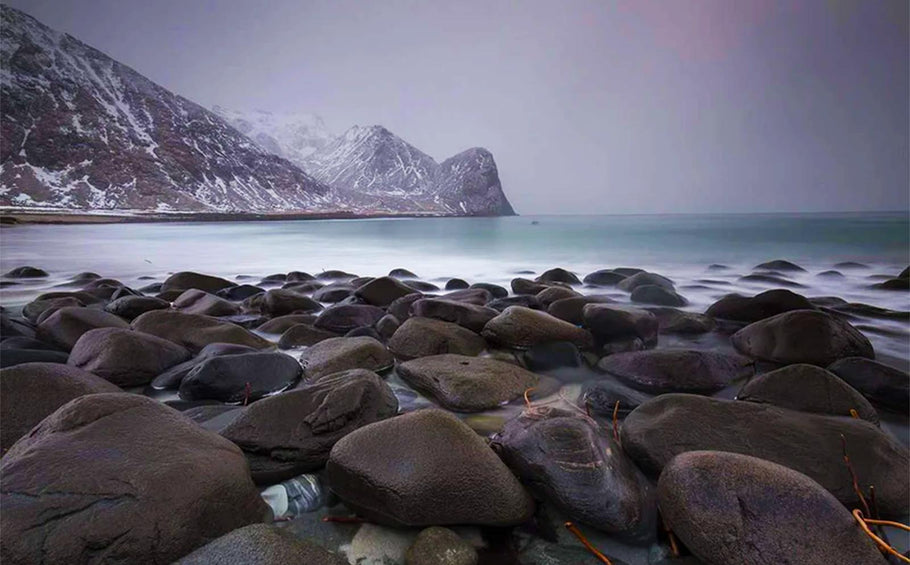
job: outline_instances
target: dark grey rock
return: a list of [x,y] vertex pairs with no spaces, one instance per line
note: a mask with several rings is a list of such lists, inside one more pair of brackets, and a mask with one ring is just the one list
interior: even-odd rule
[[598,362],[598,368],[619,379],[633,388],[654,394],[670,392],[678,392],[711,394],[724,388],[735,380],[748,377],[753,374],[753,364],[749,359],[735,355],[704,351],[677,349],[661,349],[657,350],[619,353],[605,357]]
[[188,360],[191,356],[190,352],[182,346],[161,338],[126,328],[99,328],[84,333],[75,344],[68,359],[68,364],[90,372],[120,387],[133,387],[147,384],[158,375],[176,365]]
[[659,328],[658,318],[652,313],[644,309],[611,304],[589,303],[583,306],[583,320],[584,324],[598,340],[609,342],[637,337],[647,344],[656,342]]
[[216,356],[203,361],[191,369],[182,380],[179,387],[180,398],[186,400],[201,400],[208,399],[234,403],[258,400],[265,396],[285,389],[295,384],[302,374],[301,366],[296,359],[285,354],[276,352],[254,352]]
[[44,278],[49,276],[47,272],[39,268],[28,266],[22,266],[13,269],[5,273],[3,276],[9,278]]
[[305,346],[311,346],[327,339],[339,337],[338,334],[317,328],[309,324],[295,324],[286,330],[281,336],[278,342],[279,349],[288,349]]
[[145,312],[170,308],[170,303],[164,300],[149,296],[126,296],[108,303],[105,307],[105,311],[120,317],[128,321],[131,321]]
[[874,403],[879,405],[905,414],[910,413],[910,377],[907,373],[879,362],[861,357],[848,357],[836,361],[828,366],[828,370],[835,374]]
[[476,333],[481,332],[486,324],[500,313],[497,310],[483,306],[441,298],[423,298],[412,303],[410,312],[412,316],[431,318],[456,324]]
[[583,282],[585,284],[596,286],[615,286],[629,275],[618,273],[610,269],[605,269],[592,272],[584,277]]
[[268,291],[264,294],[260,308],[263,313],[274,317],[297,313],[296,314],[317,312],[323,308],[316,300],[294,291],[281,289],[273,289]]
[[688,300],[683,297],[674,291],[657,285],[640,285],[633,290],[630,298],[632,302],[654,304],[663,306],[678,307],[688,305]]
[[320,313],[313,325],[317,328],[340,334],[346,333],[356,328],[373,326],[386,312],[381,308],[366,304],[342,304],[327,308]]
[[543,312],[518,306],[513,306],[508,308],[487,323],[482,332],[482,336],[491,342],[501,346],[519,349],[525,349],[532,346],[550,342],[563,341],[571,342],[581,348],[592,348],[594,339],[588,331]]
[[387,307],[395,300],[416,291],[392,277],[381,277],[371,281],[357,289],[354,294],[369,304],[380,307]]
[[394,362],[392,355],[381,342],[371,337],[340,337],[328,339],[320,342],[307,349],[301,359],[307,379],[312,380],[325,375],[347,370],[359,368],[374,371],[382,371],[392,366]]
[[283,529],[267,524],[254,524],[235,530],[218,538],[177,561],[175,565],[345,565],[347,561],[309,540],[302,539]]
[[238,314],[242,311],[239,305],[217,296],[197,289],[188,289],[182,293],[173,303],[174,307],[183,313],[213,316],[229,316]]
[[93,329],[109,327],[118,328],[128,328],[129,324],[119,317],[97,309],[82,307],[65,307],[56,311],[37,326],[36,336],[40,339],[54,344],[69,352],[83,334]]
[[230,343],[262,349],[273,347],[272,343],[235,324],[211,317],[166,310],[157,310],[143,313],[130,324],[133,329],[163,338],[183,346],[193,352],[197,352],[207,345],[214,343]]
[[776,289],[760,293],[752,297],[745,297],[735,294],[728,295],[722,298],[707,309],[706,315],[710,317],[751,323],[783,313],[794,310],[812,309],[813,305],[803,296],[784,289]]
[[234,283],[222,278],[202,274],[193,272],[178,272],[168,277],[162,284],[162,293],[170,290],[183,291],[190,289],[196,289],[211,293],[215,293],[222,289],[234,286]]
[[765,262],[755,266],[753,270],[769,270],[787,272],[806,272],[806,270],[794,263],[784,260],[774,260]]
[[198,365],[207,360],[217,356],[256,352],[258,349],[249,346],[227,343],[211,343],[203,348],[196,356],[189,360],[174,366],[154,378],[151,383],[152,388],[158,390],[177,389],[187,374]]
[[388,345],[389,349],[398,359],[407,360],[434,355],[449,353],[471,356],[475,356],[481,353],[486,347],[486,342],[480,335],[456,324],[431,318],[417,317],[411,317],[400,326],[389,340]]
[[630,276],[623,280],[617,283],[617,287],[630,293],[640,286],[651,285],[659,286],[668,290],[673,290],[674,286],[673,281],[659,274],[647,272],[640,272]]

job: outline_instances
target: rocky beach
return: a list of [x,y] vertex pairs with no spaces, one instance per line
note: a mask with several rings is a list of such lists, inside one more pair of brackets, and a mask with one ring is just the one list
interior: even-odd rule
[[[218,276],[191,271],[118,277],[118,273],[46,272],[39,264],[19,266],[4,273],[0,384],[2,388],[2,559],[4,563],[349,563],[354,564],[593,563],[636,564],[708,563],[897,563],[863,531],[860,517],[908,521],[910,379],[900,343],[878,347],[889,335],[868,331],[879,321],[907,332],[909,312],[814,295],[797,285],[803,266],[771,259],[742,274],[720,264],[704,265],[704,277],[752,277],[770,288],[753,294],[731,293],[694,309],[674,273],[613,266],[585,272],[559,267],[516,275],[505,285],[463,276],[421,278],[418,264],[373,277],[336,269]],[[872,283],[883,296],[907,295],[907,269]],[[886,537],[899,554],[910,547],[905,531],[889,529]],[[842,263],[829,270],[867,273],[860,263]]]

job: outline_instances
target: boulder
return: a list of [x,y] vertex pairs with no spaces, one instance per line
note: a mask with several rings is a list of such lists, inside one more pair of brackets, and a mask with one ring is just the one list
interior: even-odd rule
[[382,339],[384,341],[388,341],[399,328],[401,324],[396,317],[390,314],[387,314],[380,319],[376,324],[376,330]]
[[158,390],[177,389],[183,380],[190,371],[202,362],[217,356],[256,352],[258,349],[247,346],[227,343],[213,343],[205,346],[194,358],[174,366],[154,378],[151,383],[152,388]]
[[527,389],[536,387],[540,379],[537,375],[515,365],[488,358],[467,357],[463,355],[446,354],[420,358],[400,364],[397,368],[398,375],[414,389],[429,397],[443,407],[456,412],[476,412],[495,408],[504,403],[520,398]]
[[628,277],[617,283],[617,287],[630,293],[640,286],[651,285],[658,286],[670,290],[674,290],[674,285],[673,281],[656,273],[644,272],[639,272]]
[[582,283],[575,274],[562,268],[553,268],[546,271],[537,277],[536,281],[541,282],[555,282],[576,285],[581,285]]
[[688,300],[677,293],[673,290],[656,285],[639,285],[632,292],[630,298],[632,302],[674,307],[680,307],[688,304]]
[[457,324],[473,332],[478,333],[482,331],[487,322],[500,314],[497,310],[483,306],[440,298],[424,298],[413,302],[411,309],[411,315],[420,317],[431,318]]
[[552,285],[533,281],[519,277],[512,280],[510,284],[513,293],[520,295],[525,294],[536,295],[550,286]]
[[621,442],[624,450],[642,470],[655,476],[677,455],[688,451],[713,450],[744,454],[772,461],[808,475],[837,497],[849,509],[861,507],[843,460],[844,444],[861,485],[875,484],[878,507],[883,514],[891,516],[907,515],[910,486],[906,481],[910,468],[908,449],[870,422],[853,418],[840,418],[795,411],[765,404],[723,400],[688,394],[663,394],[642,404],[626,417],[621,428]]
[[282,334],[287,330],[296,325],[301,324],[307,324],[312,325],[315,321],[317,316],[313,314],[288,314],[290,315],[280,316],[269,320],[254,329],[258,332],[273,334]]
[[824,367],[841,358],[856,356],[874,358],[873,346],[864,335],[845,320],[816,310],[795,310],[752,323],[734,334],[731,339],[734,346],[738,351],[757,359],[781,364],[808,363]]
[[874,403],[886,408],[906,414],[910,412],[910,377],[907,373],[879,362],[861,357],[850,357],[837,360],[828,366],[828,370],[835,374]]
[[265,396],[285,389],[297,382],[303,372],[297,360],[286,354],[275,352],[258,352],[216,356],[201,362],[190,370],[182,380],[179,386],[179,397],[184,400],[203,400],[208,399],[231,403],[254,401]]
[[265,292],[265,289],[260,287],[246,284],[225,288],[216,292],[216,296],[229,300],[236,301],[242,301]]
[[543,290],[535,296],[536,297],[545,310],[551,303],[561,299],[576,297],[580,297],[582,295],[572,289],[560,286],[554,286]]
[[511,306],[520,306],[538,310],[546,310],[539,301],[535,295],[517,295],[499,299],[496,299],[486,303],[486,307],[491,308],[500,312]]
[[582,348],[589,348],[593,346],[593,338],[588,331],[543,312],[518,306],[513,306],[508,308],[487,323],[482,332],[483,337],[493,343],[506,347],[521,349],[544,343],[558,341],[568,341]]
[[474,285],[471,289],[458,290],[446,293],[443,297],[449,300],[473,304],[483,306],[494,299],[492,292],[486,288],[481,288]]
[[69,352],[81,336],[88,331],[99,328],[128,328],[129,324],[121,318],[98,309],[82,307],[64,307],[55,312],[37,326],[36,336],[40,339],[54,344]]
[[585,284],[595,286],[614,286],[629,276],[610,269],[605,269],[593,272],[584,277],[583,282]]
[[346,304],[329,307],[320,313],[313,325],[317,328],[340,334],[344,334],[358,327],[368,327],[374,325],[385,313],[382,308],[366,304]]
[[802,565],[841,565],[887,563],[873,541],[861,531],[853,516],[828,492],[808,476],[772,462],[744,455],[711,451],[694,451],[679,455],[663,470],[658,485],[660,508],[668,526],[692,552],[706,563],[719,564],[798,563]]
[[392,302],[387,309],[388,313],[395,316],[395,317],[401,324],[410,317],[413,303],[425,297],[427,295],[417,292],[399,298]]
[[395,268],[390,271],[388,275],[390,277],[402,279],[415,279],[420,277],[408,269],[400,268]]
[[768,270],[786,272],[806,272],[806,270],[798,265],[789,261],[783,260],[773,260],[771,261],[765,262],[755,266],[752,270]]
[[215,293],[222,289],[234,286],[234,283],[225,279],[193,272],[178,272],[168,277],[163,283],[161,289],[162,292],[173,291],[178,291],[182,292],[189,289],[197,289],[206,292]]
[[567,368],[574,368],[585,367],[586,363],[581,352],[574,344],[567,342],[548,342],[530,348],[523,352],[522,357],[525,366],[532,371],[552,371]]
[[317,301],[328,303],[337,303],[354,295],[355,288],[351,285],[346,283],[333,283],[320,288],[313,293],[312,298]]
[[120,328],[99,328],[87,332],[80,337],[70,353],[68,364],[90,372],[120,387],[133,387],[147,384],[156,376],[176,365],[189,359],[191,355],[187,349],[170,341],[142,332]]
[[760,293],[752,297],[746,297],[736,294],[732,294],[725,296],[710,306],[705,313],[708,317],[751,323],[789,311],[810,309],[814,308],[810,301],[803,296],[784,289],[775,289]]
[[362,286],[355,291],[355,295],[368,304],[380,307],[387,307],[395,300],[416,291],[394,278],[390,277],[379,277]]
[[220,433],[239,446],[248,458],[253,478],[258,484],[273,484],[306,472],[316,471],[325,465],[332,447],[341,438],[362,426],[394,416],[398,410],[398,402],[391,388],[376,374],[367,370],[355,369],[321,377],[300,388],[264,399],[251,405]]
[[105,311],[129,321],[131,321],[142,314],[149,311],[166,309],[170,308],[170,303],[164,300],[155,297],[147,296],[125,296],[108,303],[105,307]]
[[26,363],[55,363],[66,364],[69,355],[66,352],[43,349],[14,348],[16,349],[5,349],[0,356],[0,368],[11,367]]
[[715,323],[714,319],[702,314],[684,311],[669,307],[646,307],[645,309],[652,313],[657,317],[659,325],[659,332],[662,334],[678,334],[685,335],[706,333],[712,331],[715,327]]
[[322,305],[314,299],[290,290],[273,289],[266,292],[263,296],[260,308],[262,313],[273,317],[296,313],[308,313],[322,310]]
[[657,339],[659,326],[657,317],[652,313],[644,309],[620,305],[593,303],[589,303],[582,308],[584,326],[598,339],[606,342],[638,337],[645,343],[655,343]]
[[31,322],[37,324],[49,315],[64,307],[78,307],[86,305],[83,301],[74,296],[63,296],[59,297],[44,299],[36,299],[22,307],[22,315]]
[[491,446],[535,496],[554,505],[571,520],[581,522],[606,532],[628,537],[640,537],[644,534],[650,535],[656,523],[656,499],[648,481],[627,457],[608,431],[572,412],[545,407],[521,414],[508,421],[501,432],[494,437]]
[[197,352],[207,345],[214,343],[229,343],[263,349],[273,347],[270,342],[233,323],[206,316],[163,310],[154,310],[141,315],[130,323],[133,329],[163,338],[183,346],[193,352]]
[[[612,418],[615,409],[618,418],[623,418],[640,405],[650,399],[651,395],[631,388],[613,379],[602,379],[586,383],[579,398],[579,405],[589,412],[607,418]],[[619,401],[619,408],[615,406]]]
[[748,359],[740,356],[705,351],[678,349],[661,349],[655,350],[618,353],[605,357],[598,362],[597,368],[619,379],[632,388],[654,394],[670,392],[678,392],[712,394],[730,385],[733,381],[751,376],[753,372],[753,363]]
[[309,273],[297,271],[292,271],[288,273],[287,272],[285,280],[288,282],[304,282],[311,281],[315,280],[315,277]]
[[230,442],[188,420],[174,410],[154,400],[134,394],[110,393],[82,396],[61,407],[12,447],[0,461],[3,483],[0,491],[3,562],[8,563],[169,563],[213,539],[242,526],[263,520],[269,511],[252,482],[243,453]]
[[559,299],[549,304],[545,309],[549,314],[574,325],[582,325],[584,322],[583,312],[584,308],[587,304],[598,304],[613,303],[616,301],[609,297],[601,295],[587,295]]
[[473,289],[479,289],[488,291],[492,296],[493,299],[506,298],[509,293],[507,289],[499,285],[488,283],[479,282],[473,284],[468,288]]
[[910,278],[903,277],[905,278],[900,278],[890,279],[874,285],[873,288],[896,291],[903,291],[910,290]]
[[269,524],[253,524],[235,530],[218,538],[177,561],[176,565],[348,565],[346,560],[311,541],[303,539],[284,529]]
[[209,293],[196,289],[188,289],[182,293],[173,303],[174,307],[183,313],[213,316],[229,316],[241,313],[241,307],[234,303]]
[[281,336],[278,342],[279,349],[288,349],[305,346],[311,346],[327,339],[339,337],[336,333],[317,328],[309,324],[295,324],[286,330]]
[[451,413],[427,408],[363,427],[341,439],[331,451],[325,474],[332,490],[351,508],[366,519],[385,525],[415,527],[437,525],[470,524],[493,526],[512,526],[529,520],[534,510],[534,502],[515,477],[488,446],[484,440]]
[[71,400],[84,395],[111,392],[121,392],[118,387],[95,375],[77,368],[57,363],[25,363],[0,370],[0,397],[4,398],[0,406],[0,454],[4,454],[20,438],[26,435],[46,417]]
[[403,280],[403,284],[416,291],[421,292],[433,292],[441,289],[436,285],[428,282],[417,280]]
[[405,565],[476,565],[478,561],[478,553],[471,544],[461,538],[458,534],[451,530],[443,527],[434,526],[422,530],[412,545],[408,548],[405,558]]
[[39,268],[28,266],[22,266],[13,269],[3,274],[4,277],[9,278],[44,278],[49,276],[47,272]]
[[307,349],[301,359],[306,377],[311,380],[326,375],[355,368],[366,369],[372,371],[382,371],[392,366],[394,362],[393,357],[382,343],[371,337],[338,337],[325,340],[314,345]]
[[445,290],[460,290],[469,288],[471,286],[465,280],[458,278],[453,278],[448,280],[445,286]]
[[472,356],[480,354],[486,347],[486,342],[481,336],[465,328],[455,324],[431,318],[417,317],[411,317],[395,331],[388,343],[389,350],[399,359],[406,360],[448,353]]

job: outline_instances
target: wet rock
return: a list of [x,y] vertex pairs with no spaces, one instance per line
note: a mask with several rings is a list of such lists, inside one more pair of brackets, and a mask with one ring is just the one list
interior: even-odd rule
[[838,271],[834,270],[827,270],[817,273],[816,276],[818,277],[830,279],[841,279],[845,278],[843,274]]
[[757,376],[749,381],[740,391],[737,396],[738,400],[769,404],[799,411],[847,417],[851,416],[851,410],[856,410],[859,417],[877,425],[879,421],[878,414],[868,401],[856,390],[832,373],[822,368],[806,364],[791,365]]
[[487,288],[472,288],[450,292],[444,295],[444,299],[472,304],[482,306],[493,300],[493,295]]
[[3,338],[0,342],[0,351],[4,351],[20,349],[45,350],[47,351],[62,352],[59,347],[53,344],[33,338],[21,336]]
[[177,561],[174,565],[231,565],[236,564],[255,565],[346,565],[347,561],[312,542],[298,537],[284,529],[265,524],[253,524],[233,531],[209,543]]
[[297,271],[292,271],[287,274],[285,280],[290,283],[291,282],[304,282],[311,281],[315,280],[315,277],[309,273]]
[[445,290],[457,290],[466,289],[470,287],[469,283],[463,279],[457,278],[453,278],[448,280],[445,286]]
[[[864,534],[849,511],[810,477],[778,464],[743,455],[710,451],[694,451],[677,456],[665,469],[660,478],[658,486],[661,510],[670,528],[692,552],[707,563],[794,563],[813,565],[887,563],[872,540]],[[805,523],[812,523],[812,529],[803,528]]]
[[0,357],[0,368],[11,367],[26,363],[57,363],[66,364],[68,358],[68,354],[58,350],[15,348],[13,349],[4,349]]
[[369,370],[355,369],[321,377],[300,388],[261,400],[247,407],[242,414],[222,431],[222,435],[241,447],[249,460],[253,479],[260,484],[271,484],[323,467],[328,459],[331,448],[341,438],[362,426],[394,416],[398,410],[398,403],[391,389],[379,376]]
[[677,455],[688,451],[713,450],[744,454],[774,462],[808,475],[837,497],[847,508],[859,508],[860,504],[843,461],[842,435],[853,467],[862,484],[875,484],[878,507],[884,515],[898,516],[907,514],[910,487],[905,479],[910,469],[907,449],[873,424],[862,419],[830,417],[748,402],[723,400],[688,394],[663,394],[642,404],[626,417],[621,428],[621,442],[624,450],[642,470],[655,476]]
[[402,279],[415,279],[420,278],[416,274],[409,270],[402,268],[395,268],[390,271],[388,275],[390,277]]
[[659,350],[619,353],[605,357],[597,364],[599,369],[619,379],[633,388],[654,394],[670,392],[679,392],[711,394],[724,388],[737,379],[745,378],[753,374],[752,362],[744,357],[704,351],[677,349],[661,349]]
[[546,309],[549,314],[560,319],[575,325],[582,325],[584,322],[583,312],[584,308],[587,304],[598,304],[613,303],[616,301],[608,296],[596,295],[581,296],[564,298],[552,302]]
[[749,282],[766,284],[791,288],[807,288],[803,284],[787,279],[782,276],[771,274],[757,273],[759,274],[751,274],[740,277],[738,280],[742,282]]
[[7,312],[0,307],[0,334],[3,338],[12,337],[26,337],[35,338],[35,329],[27,320],[19,318],[13,318],[8,315]]
[[314,314],[290,314],[273,318],[256,327],[256,331],[269,334],[281,334],[292,327],[299,324],[308,324],[312,325],[318,317]]
[[576,368],[585,366],[585,361],[580,351],[574,344],[567,342],[550,342],[534,346],[523,352],[522,358],[526,367],[532,371],[550,371],[565,368]]
[[575,274],[562,268],[554,268],[546,271],[537,277],[536,281],[541,282],[555,282],[564,283],[572,285],[581,285],[582,283]]
[[417,538],[407,551],[404,565],[476,565],[478,558],[477,552],[471,544],[464,540],[456,533],[449,529],[436,526],[422,530]]
[[596,286],[614,286],[629,276],[619,273],[618,273],[611,269],[606,269],[593,272],[584,277],[583,282],[585,284]]
[[369,282],[356,290],[354,294],[370,305],[382,307],[387,307],[395,300],[403,296],[413,293],[413,289],[393,278],[389,277],[380,277]]
[[494,408],[504,403],[517,399],[528,389],[536,386],[540,380],[537,375],[515,365],[492,359],[447,354],[420,358],[400,364],[397,368],[398,375],[412,387],[449,410],[460,412],[476,412]]
[[722,298],[707,309],[706,315],[710,317],[751,323],[789,311],[798,310],[812,309],[813,305],[803,296],[784,289],[776,289],[760,293],[752,297],[746,297],[735,294],[728,295]]
[[[623,418],[640,405],[653,396],[631,388],[611,379],[602,379],[587,383],[583,388],[579,401],[579,405],[591,413],[610,419],[616,409],[618,418]],[[620,403],[617,411],[616,402]]]
[[657,316],[659,324],[659,332],[663,334],[677,334],[686,335],[707,333],[713,330],[715,326],[715,321],[706,315],[682,311],[675,308],[667,307],[649,307],[645,308]]
[[279,349],[288,349],[306,346],[311,346],[324,340],[339,337],[338,334],[317,328],[309,324],[295,324],[286,330],[281,336],[278,342]]
[[535,295],[535,296],[550,286],[552,285],[533,281],[519,277],[512,280],[510,284],[513,293],[520,295],[524,294]]
[[387,314],[380,319],[376,324],[376,330],[384,342],[387,341],[391,338],[401,325],[397,318],[391,314]]
[[554,286],[543,290],[536,295],[536,297],[545,310],[551,303],[552,303],[558,300],[567,298],[578,297],[582,295],[569,288],[558,286]]
[[508,308],[487,323],[482,332],[482,336],[491,342],[508,348],[524,349],[536,345],[549,342],[564,341],[570,342],[582,348],[589,348],[593,346],[593,338],[588,331],[543,312],[518,306],[513,306]]
[[656,342],[658,334],[659,325],[657,317],[652,313],[643,309],[618,305],[590,303],[583,307],[583,320],[584,324],[598,340],[609,342],[637,337],[647,344]]
[[314,292],[320,289],[331,285],[326,285],[321,282],[314,280],[298,282],[289,282],[281,286],[281,289],[305,294]]
[[879,405],[905,414],[910,413],[910,377],[907,373],[876,361],[860,357],[850,357],[837,360],[828,366],[828,370],[835,374],[874,403]]
[[753,323],[734,334],[731,339],[734,346],[738,351],[757,359],[781,364],[808,363],[824,367],[841,358],[856,356],[874,358],[873,346],[864,335],[846,321],[816,310],[794,310]]
[[480,289],[487,290],[491,294],[493,299],[505,298],[509,294],[508,290],[501,286],[489,283],[480,282],[472,284],[469,288],[474,289]]
[[325,375],[356,368],[366,369],[372,371],[382,371],[392,366],[394,362],[392,356],[382,343],[372,337],[340,337],[324,340],[307,349],[301,359],[307,379],[312,380]]
[[266,290],[261,287],[247,284],[237,285],[222,289],[215,293],[218,297],[234,301],[242,301],[253,296],[263,293]]
[[849,262],[839,262],[832,266],[836,269],[868,269],[869,267],[861,263],[848,261]]
[[486,343],[480,335],[456,324],[431,318],[417,317],[411,317],[399,327],[389,341],[389,349],[398,359],[407,360],[434,355],[449,353],[471,356],[475,356],[481,353],[486,347]]
[[36,336],[40,339],[54,344],[69,352],[81,336],[89,330],[106,327],[123,328],[128,328],[129,324],[119,317],[97,309],[82,307],[65,307],[56,311],[37,326]]
[[247,464],[237,446],[186,419],[174,410],[141,395],[118,393],[81,396],[60,408],[5,454],[0,465],[3,477],[2,501],[3,558],[8,563],[83,563],[94,562],[169,563],[214,538],[265,517],[267,509],[250,479]]
[[317,328],[340,334],[344,334],[358,327],[368,327],[374,325],[386,312],[378,307],[366,304],[345,304],[330,307],[320,313],[313,325]]
[[394,526],[417,526],[467,524],[506,526],[522,523],[532,516],[535,504],[519,482],[480,437],[451,413],[430,409],[410,413],[364,427],[342,438],[332,449],[326,469],[326,477],[333,491],[353,510],[371,521]]
[[394,316],[401,324],[411,316],[411,308],[413,303],[425,297],[422,293],[416,293],[416,292],[400,298],[392,302],[387,309],[388,313]]
[[174,307],[185,313],[212,316],[228,316],[239,314],[241,309],[238,305],[229,301],[206,292],[195,289],[190,289],[183,292],[173,303]]
[[43,278],[49,276],[47,272],[39,268],[28,266],[22,266],[13,269],[5,273],[3,276],[9,278]]
[[630,293],[640,286],[651,285],[658,286],[672,291],[674,287],[673,281],[659,274],[647,272],[639,272],[617,283],[617,287]]
[[180,398],[184,400],[203,400],[208,399],[231,403],[257,400],[269,394],[283,390],[294,384],[301,377],[302,369],[296,359],[285,354],[276,352],[254,352],[216,356],[203,361],[191,369],[182,380],[179,387]]
[[910,278],[910,266],[909,266],[903,270],[899,273],[897,278],[900,278],[905,279]]
[[404,280],[403,283],[404,284],[415,291],[422,292],[431,292],[440,290],[440,288],[436,285],[428,282],[416,280]]
[[654,304],[663,306],[678,307],[687,305],[688,301],[683,297],[672,290],[656,285],[640,285],[633,290],[630,298],[632,302]]
[[190,351],[181,346],[161,338],[126,328],[99,328],[84,333],[75,344],[68,359],[68,364],[90,372],[120,387],[133,387],[147,384],[156,376],[191,357]]
[[361,328],[356,328],[346,333],[343,337],[369,337],[381,342],[382,342],[382,338],[376,330],[372,327],[359,327]]
[[209,317],[166,310],[154,310],[141,315],[130,323],[133,329],[163,338],[183,346],[193,352],[197,352],[207,345],[214,343],[229,343],[263,349],[273,347],[270,342],[235,324]]
[[[20,364],[0,370],[0,396],[4,399],[0,406],[0,418],[4,424],[0,428],[0,453],[4,454],[19,439],[27,434],[46,417],[68,402],[80,396],[109,392],[121,392],[118,387],[95,375],[77,368],[57,363],[39,363]],[[8,353],[4,350],[3,357]]]
[[317,301],[311,298],[290,290],[274,289],[266,292],[262,298],[261,311],[265,314],[276,317],[296,313],[307,313],[316,312],[324,308]]
[[492,300],[486,304],[486,307],[491,308],[500,312],[511,306],[520,306],[538,310],[545,310],[535,295],[518,295],[505,298]]
[[142,314],[149,311],[166,309],[170,309],[170,302],[153,297],[145,296],[126,296],[108,303],[105,307],[105,311],[120,317],[128,321],[131,321]]
[[535,496],[556,506],[571,520],[581,522],[609,533],[630,537],[638,537],[654,528],[656,521],[656,499],[647,481],[612,439],[609,432],[571,412],[545,407],[519,415],[508,421],[502,431],[494,438],[491,446]]
[[419,317],[432,318],[456,324],[477,333],[482,331],[487,322],[499,315],[497,310],[483,306],[441,298],[423,298],[412,303],[410,315]]
[[800,266],[785,260],[772,260],[755,266],[752,270],[769,270],[785,272],[805,272],[807,271]]
[[226,343],[213,343],[205,346],[194,358],[174,366],[154,378],[151,383],[151,387],[157,390],[178,389],[182,381],[191,370],[204,361],[219,356],[255,352],[259,350],[248,346]]
[[206,292],[215,293],[222,289],[234,286],[234,283],[222,278],[202,274],[193,272],[178,272],[168,277],[162,285],[162,292],[173,291],[184,291],[190,289],[197,289]]
[[602,345],[601,349],[601,353],[605,356],[628,352],[641,351],[646,349],[645,343],[639,337],[627,337],[621,339],[607,342]]
[[25,305],[22,310],[22,315],[31,322],[37,324],[51,314],[64,307],[79,307],[86,304],[74,296],[65,296],[56,298],[42,299],[37,299]]
[[897,291],[910,290],[910,278],[905,277],[901,278],[890,279],[872,286],[875,288],[885,290],[895,290]]

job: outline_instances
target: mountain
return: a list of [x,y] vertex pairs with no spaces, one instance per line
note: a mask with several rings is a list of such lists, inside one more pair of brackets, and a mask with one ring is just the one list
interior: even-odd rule
[[229,109],[216,105],[211,110],[266,151],[287,159],[299,167],[303,167],[305,159],[314,152],[321,149],[334,139],[328,131],[321,117],[314,114],[298,113],[276,113],[260,110],[245,112]]
[[308,157],[302,165],[316,179],[332,187],[359,205],[401,211],[409,205],[425,212],[455,215],[514,215],[514,211],[503,193],[495,163],[489,151],[481,148],[472,148],[439,164],[432,158],[381,126],[362,127],[354,126],[343,135]]

